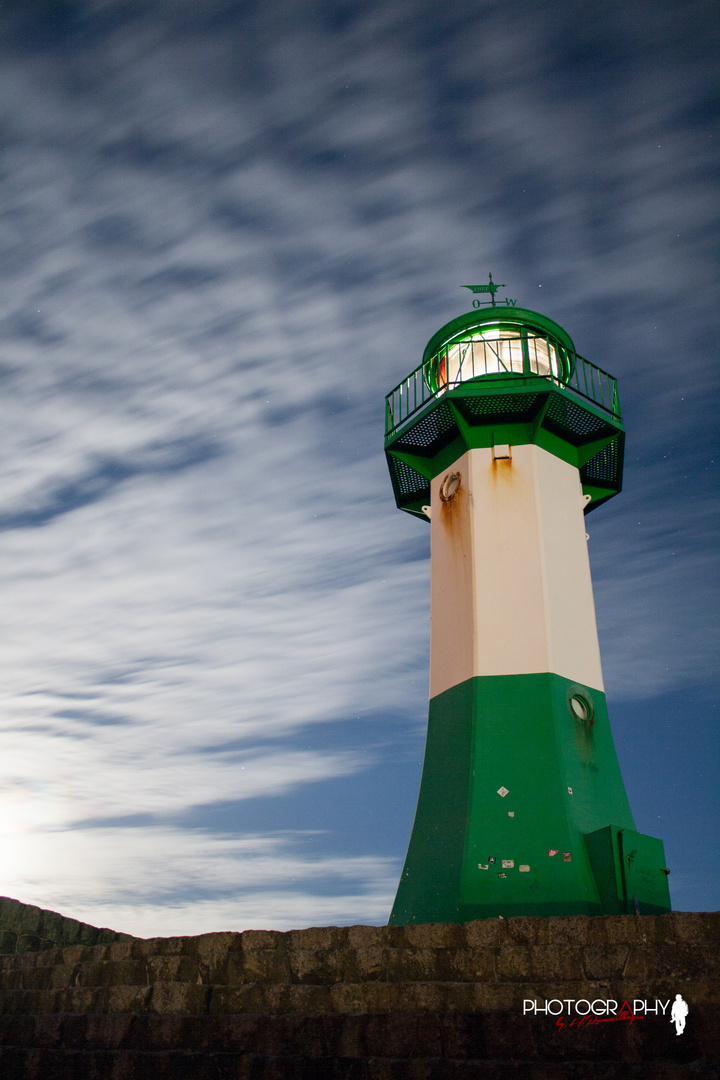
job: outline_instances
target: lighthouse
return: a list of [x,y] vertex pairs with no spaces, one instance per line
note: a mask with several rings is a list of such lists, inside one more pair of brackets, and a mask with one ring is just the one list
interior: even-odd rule
[[431,630],[429,719],[416,817],[390,923],[461,922],[487,917],[528,915],[657,914],[671,910],[662,841],[637,832],[617,761],[605,700],[584,517],[621,491],[624,433],[615,378],[578,354],[566,331],[546,316],[497,299],[491,275],[489,285],[473,286],[473,310],[439,328],[427,345],[420,365],[388,395],[386,405],[386,453],[397,505],[431,527]]

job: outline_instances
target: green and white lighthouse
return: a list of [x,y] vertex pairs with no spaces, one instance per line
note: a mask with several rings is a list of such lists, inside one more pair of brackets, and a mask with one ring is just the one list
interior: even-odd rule
[[431,524],[431,645],[429,722],[420,792],[408,853],[389,923],[458,922],[501,915],[656,914],[671,910],[662,841],[637,833],[617,761],[605,703],[584,516],[621,490],[624,435],[615,378],[578,355],[568,334],[550,318],[507,302],[499,305],[492,277],[489,285],[471,287],[475,293],[490,293],[490,302],[446,324],[430,339],[419,367],[387,396],[386,450],[397,506]]

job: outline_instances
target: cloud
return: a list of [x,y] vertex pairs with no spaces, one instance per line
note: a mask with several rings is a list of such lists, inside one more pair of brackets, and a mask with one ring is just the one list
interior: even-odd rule
[[202,933],[221,926],[229,930],[259,927],[286,930],[312,924],[348,925],[355,921],[385,921],[399,869],[389,859],[335,856],[323,859],[302,857],[302,834],[259,835],[231,838],[153,826],[131,830],[101,829],[65,834],[61,832],[35,834],[29,846],[26,838],[2,841],[4,862],[25,901],[143,937]]
[[54,519],[106,498],[118,485],[144,473],[169,473],[194,467],[216,456],[222,451],[217,444],[203,443],[191,438],[182,444],[167,444],[145,448],[144,460],[107,460],[95,463],[85,474],[40,493],[31,501],[36,504],[0,514],[0,530],[33,528],[46,525]]

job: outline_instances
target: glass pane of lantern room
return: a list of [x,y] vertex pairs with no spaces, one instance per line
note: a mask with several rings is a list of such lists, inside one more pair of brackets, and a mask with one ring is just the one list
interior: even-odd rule
[[556,349],[550,342],[543,338],[528,336],[529,369],[531,373],[543,376],[552,376],[559,379],[559,370]]
[[523,373],[522,341],[519,333],[493,328],[473,335],[447,348],[445,355],[441,357],[439,366],[440,382],[451,387],[463,381],[491,374],[501,374],[509,372]]
[[487,374],[508,372],[523,373],[522,343],[520,334],[515,332],[494,330],[485,332],[482,336]]

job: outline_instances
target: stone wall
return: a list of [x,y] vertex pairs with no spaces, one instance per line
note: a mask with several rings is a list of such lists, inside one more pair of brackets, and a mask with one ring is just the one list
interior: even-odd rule
[[0,897],[0,955],[30,952],[77,944],[90,945],[103,944],[119,940],[133,940],[131,936],[104,928],[98,928],[61,915],[55,912],[28,905],[7,897]]
[[[524,918],[423,926],[322,928],[287,932],[253,931],[72,946],[0,958],[0,1075],[3,1080],[185,1080],[296,1080],[451,1080],[498,1077],[527,1080],[611,1078],[666,1080],[717,1080],[720,1041],[720,915],[674,913],[663,916]],[[523,1015],[523,1000],[671,1000],[680,992],[691,1007],[685,1033],[678,1038],[668,1016],[560,1028],[552,1017]]]

